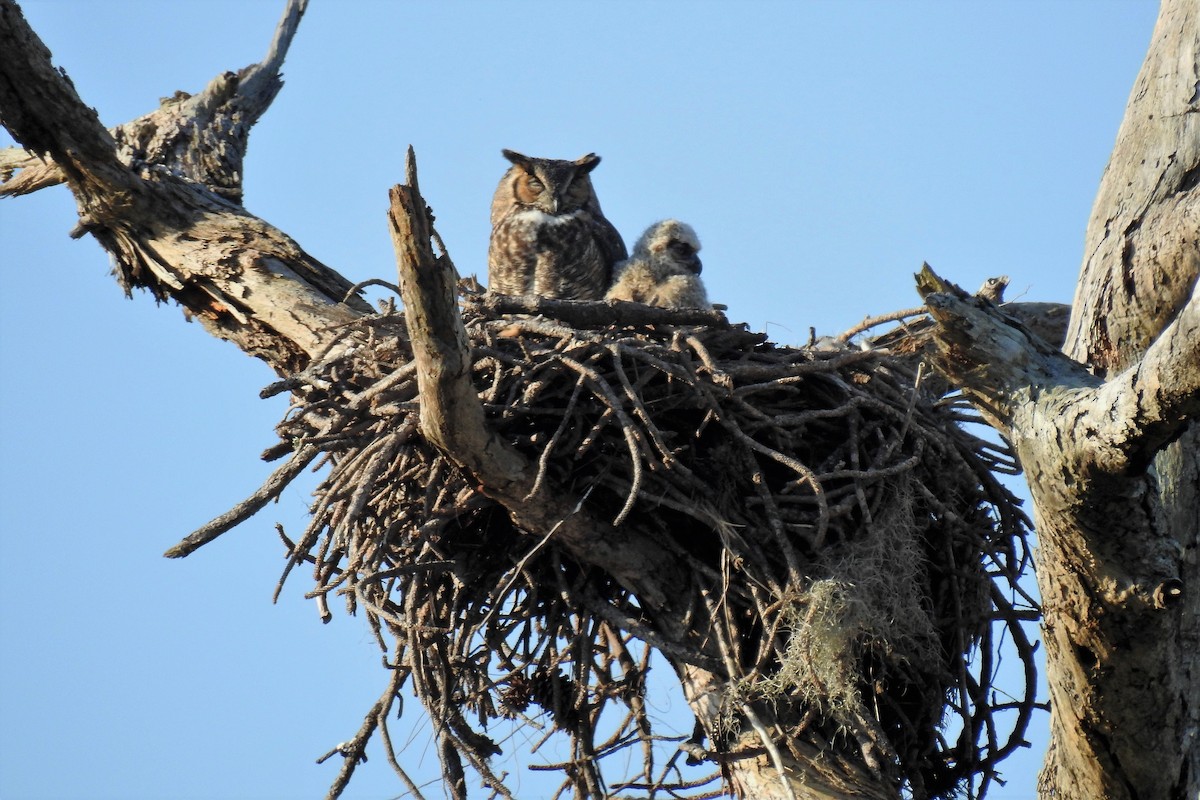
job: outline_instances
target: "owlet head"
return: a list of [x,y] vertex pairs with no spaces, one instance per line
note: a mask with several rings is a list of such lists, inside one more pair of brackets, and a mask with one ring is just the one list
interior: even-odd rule
[[702,264],[697,254],[701,247],[698,237],[691,226],[674,219],[668,219],[653,224],[644,232],[635,245],[633,257],[644,256],[663,266],[671,267],[673,271],[686,272],[697,275],[701,274]]
[[513,164],[503,180],[510,181],[513,198],[520,205],[535,208],[551,215],[569,214],[587,206],[594,196],[589,174],[600,162],[600,157],[590,153],[572,161],[529,157],[506,148],[501,154]]

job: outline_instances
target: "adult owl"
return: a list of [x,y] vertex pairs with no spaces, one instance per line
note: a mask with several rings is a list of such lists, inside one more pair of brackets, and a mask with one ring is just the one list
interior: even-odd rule
[[635,245],[633,254],[625,263],[617,265],[615,282],[606,295],[607,299],[629,300],[666,308],[697,308],[708,309],[710,305],[701,278],[702,264],[698,256],[701,245],[693,227],[672,218],[652,224],[642,235]]
[[603,215],[589,176],[601,159],[592,153],[573,161],[528,157],[510,150],[501,151],[512,164],[499,183],[493,199],[491,214],[492,229],[488,258],[490,291],[516,295],[533,295],[550,298],[586,300],[601,300],[611,281],[613,264],[626,258],[627,251],[619,233]]

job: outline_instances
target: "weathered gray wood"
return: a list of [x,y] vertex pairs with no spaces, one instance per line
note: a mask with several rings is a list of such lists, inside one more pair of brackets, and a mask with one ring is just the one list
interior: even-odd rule
[[[1197,378],[1196,286],[1200,268],[1200,9],[1194,0],[1164,0],[1146,60],[1136,80],[1090,219],[1066,352],[1111,379],[1108,398],[1118,418],[1133,419],[1130,429],[1104,443],[1114,459],[1104,466],[1113,479],[1105,487],[1110,503],[1092,502],[1077,524],[1060,533],[1047,521],[1039,562],[1039,586],[1055,601],[1046,607],[1048,675],[1053,689],[1052,744],[1040,784],[1044,795],[1072,797],[1200,797],[1200,558],[1200,436],[1195,409],[1182,407],[1170,396],[1194,391]],[[1185,429],[1170,420],[1171,408],[1193,422]],[[1133,474],[1119,475],[1124,455]]]
[[1084,257],[1065,352],[1103,374],[1121,368],[1136,359],[1187,302],[1195,276],[1200,273],[1200,256],[1195,235],[1200,225],[1200,213],[1194,200],[1200,162],[1200,12],[1194,0],[1164,0],[1146,59],[1137,78],[1094,204],[1085,239]]
[[[22,146],[54,165],[75,194],[81,219],[75,235],[92,234],[114,257],[119,280],[126,289],[145,288],[161,299],[174,299],[213,333],[286,373],[300,369],[332,340],[331,326],[352,320],[371,309],[359,297],[348,297],[351,283],[303,251],[295,240],[240,207],[242,158],[247,130],[265,109],[279,87],[278,68],[304,2],[292,1],[268,59],[236,75],[221,74],[199,95],[168,100],[159,111],[110,133],[50,61],[50,55],[11,0],[0,0],[0,119]],[[8,186],[46,185],[52,174],[42,171],[24,184],[19,174]]]
[[939,321],[937,369],[962,388],[989,421],[1014,444],[1031,486],[1040,546],[1037,559],[1052,710],[1051,744],[1038,787],[1044,798],[1188,798],[1200,796],[1200,562],[1200,438],[1200,217],[1200,13],[1194,0],[1165,0],[1093,210],[1064,356],[1031,337],[995,310],[949,290],[930,274],[922,279],[932,316]]

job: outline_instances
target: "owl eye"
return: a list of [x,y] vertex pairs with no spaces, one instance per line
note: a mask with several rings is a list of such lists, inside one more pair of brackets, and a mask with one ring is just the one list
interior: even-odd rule
[[678,255],[685,257],[689,257],[697,251],[691,245],[684,242],[676,241],[672,241],[669,246],[672,251]]
[[526,182],[527,187],[532,191],[541,191],[544,187],[543,183],[535,177],[529,176]]

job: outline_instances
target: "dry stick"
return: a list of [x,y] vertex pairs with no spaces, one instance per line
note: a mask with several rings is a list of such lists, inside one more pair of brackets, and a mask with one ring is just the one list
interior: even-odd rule
[[879,325],[912,317],[926,315],[928,311],[926,306],[915,308],[907,309],[873,317],[868,317],[858,324],[837,336],[836,339],[841,342],[847,342],[856,335]]
[[642,422],[643,426],[660,452],[662,462],[670,468],[691,479],[696,482],[695,474],[675,457],[662,432],[646,409],[638,393],[632,385],[622,365],[620,356],[621,350],[614,344],[610,349],[615,370],[627,397],[633,406],[634,412]]
[[320,452],[316,447],[304,446],[286,464],[274,472],[256,492],[227,512],[217,517],[182,540],[164,553],[164,557],[173,558],[184,557],[217,538],[261,510],[265,505],[280,494],[286,487]]
[[[614,344],[621,354],[643,362],[653,367],[669,377],[680,381],[691,388],[695,388],[697,381],[696,369],[668,362],[648,351],[642,346],[634,346],[625,342],[618,342]],[[685,363],[690,367],[691,363],[688,359]]]
[[[631,682],[636,679],[644,687],[645,667],[636,665],[628,648],[625,637],[621,636],[616,628],[606,624],[604,627],[605,637],[610,653],[621,668],[623,680],[630,685],[629,699],[630,717],[643,744],[644,776],[647,780],[651,780],[653,771],[653,753],[650,740],[652,733],[646,711],[644,694],[638,692]],[[643,654],[648,653],[649,648],[643,646]]]
[[836,470],[816,475],[816,481],[828,481],[836,479],[853,478],[857,486],[862,482],[871,482],[890,477],[912,470],[919,465],[922,459],[921,451],[925,448],[918,442],[916,453],[903,461],[891,465],[887,467],[872,467],[865,469],[850,469]]
[[[1019,622],[1010,618],[1007,625],[1023,667],[1025,687],[1025,699],[1018,702],[1018,720],[1014,725],[1006,745],[999,751],[992,754],[992,762],[997,763],[1018,747],[1027,746],[1025,734],[1032,717],[1032,713],[1036,705],[1036,663],[1034,657],[1034,647],[1030,642]],[[999,588],[992,582],[990,589],[994,604],[1012,608],[1001,593]]]
[[792,800],[796,800],[795,794],[787,777],[781,754],[773,738],[763,723],[748,703],[741,703],[741,710],[743,714],[751,724],[770,756],[771,761],[777,772],[786,796]]
[[[542,538],[521,559],[516,565],[508,571],[512,574],[498,593],[502,597],[512,586],[518,577],[524,570],[529,561],[547,544],[552,536],[566,520],[565,517],[552,526]],[[582,496],[571,513],[577,513],[582,510],[583,504],[590,495],[594,487],[589,487]],[[482,628],[495,612],[499,606],[493,605],[478,626]]]
[[614,325],[705,325],[729,328],[729,322],[722,312],[714,310],[657,308],[629,301],[595,301],[561,300],[528,296],[514,296],[489,292],[480,296],[469,298],[465,304],[469,310],[479,309],[491,315],[527,314],[538,315],[567,322],[574,328],[607,328]]
[[696,335],[687,335],[685,340],[699,356],[703,364],[707,367],[714,378],[723,383],[730,381],[729,377],[720,366],[718,366],[708,349],[700,340]]
[[348,509],[343,521],[344,526],[352,525],[360,516],[380,475],[392,462],[397,450],[407,442],[416,429],[416,422],[410,419],[406,421],[394,435],[381,437],[375,440],[387,443],[379,451],[373,454],[364,468],[355,471],[360,473],[359,483],[350,499]]
[[579,592],[587,607],[592,613],[616,627],[629,632],[670,659],[693,665],[705,670],[716,673],[722,669],[722,663],[717,659],[682,646],[669,640],[652,628],[620,610],[602,598],[589,587],[582,587]]
[[[808,467],[797,460],[762,444],[742,431],[736,424],[730,422],[727,427],[737,439],[757,451],[790,468],[802,477],[798,483],[808,483],[817,501],[819,511],[816,536],[813,545],[816,550],[823,546],[829,523],[829,511],[825,497],[825,490],[813,472]],[[789,555],[790,543],[784,549],[785,555]],[[794,553],[789,561],[789,567],[795,559]],[[798,572],[798,566],[793,569]]]
[[575,453],[574,458],[578,460],[598,441],[601,434],[615,416],[612,408],[606,407],[592,427],[583,438]]
[[584,383],[584,377],[581,375],[576,382],[563,414],[562,421],[543,449],[538,462],[538,470],[532,487],[524,499],[527,501],[531,499],[538,493],[546,473],[550,455],[555,445],[567,427]]
[[[600,755],[594,746],[596,718],[601,710],[601,703],[597,703],[590,713],[584,713],[588,704],[588,687],[599,684],[602,678],[590,657],[599,627],[604,623],[598,620],[586,620],[580,616],[579,621],[580,628],[575,629],[573,639],[563,650],[574,652],[575,672],[575,694],[573,710],[578,721],[573,734],[573,748],[577,753],[583,769],[583,777],[588,790],[588,796],[601,798],[605,794],[601,789],[602,780],[597,762]],[[565,593],[570,591],[562,571],[556,570],[556,575],[561,591]],[[589,624],[590,630],[581,629],[584,624]],[[595,676],[596,681],[590,680],[588,676]]]
[[[777,772],[786,796],[792,800],[796,800],[794,793],[788,780],[781,756],[771,736],[762,722],[746,702],[741,702],[739,706],[743,715],[751,724],[766,749]],[[740,674],[730,645],[718,626],[713,626],[712,631],[719,647],[729,679],[733,680]],[[717,619],[718,612],[709,593],[702,590],[702,597],[711,619]]]
[[[306,444],[282,467],[274,472],[257,492],[219,517],[195,531],[163,554],[168,558],[181,558],[192,553],[251,517],[282,492],[320,452],[313,439],[328,439],[328,433],[318,437],[306,438]],[[323,424],[326,431],[369,403],[382,392],[406,379],[416,371],[416,366],[410,363],[350,399],[342,411],[337,411]],[[294,564],[294,560],[289,562],[283,574],[284,579]],[[280,587],[276,588],[276,598],[282,585],[282,577]]]
[[419,788],[399,763],[391,737],[387,722],[387,716],[385,712],[379,717],[378,725],[384,748],[385,755],[392,769],[405,785],[409,793],[417,800],[424,800],[424,795],[420,792]]
[[381,718],[387,714],[404,678],[404,673],[396,671],[383,694],[367,714],[360,729],[350,741],[340,744],[328,753],[316,760],[319,765],[335,754],[343,754],[344,760],[340,771],[326,796],[326,800],[337,800],[348,784],[359,762],[365,760],[365,748]]
[[622,524],[630,513],[640,491],[643,478],[642,471],[642,460],[633,422],[623,410],[620,401],[606,381],[593,369],[580,362],[566,356],[560,356],[562,363],[577,371],[581,376],[585,376],[594,389],[613,411],[621,427],[630,456],[633,479],[631,489],[621,510],[611,524],[615,527]]
[[[816,548],[822,543],[828,524],[828,508],[825,502],[824,490],[811,471],[796,459],[786,456],[762,444],[742,431],[736,422],[722,413],[716,398],[706,391],[705,398],[720,424],[738,440],[751,449],[768,456],[792,469],[808,482],[818,502],[820,512]],[[789,582],[796,586],[801,585],[802,573],[795,548],[781,530],[777,530],[776,535],[788,568]],[[772,497],[767,513],[770,519],[774,505]],[[778,518],[778,512],[776,508],[773,513]],[[765,479],[762,488],[766,490]],[[776,531],[776,526],[772,524],[772,529]]]
[[354,284],[347,292],[343,300],[343,303],[357,292],[368,286],[381,286],[389,289],[399,296],[401,293],[398,286],[382,279],[372,278]]
[[755,384],[746,384],[738,387],[735,392],[743,395],[759,391],[775,389],[779,385],[796,382],[809,375],[825,373],[835,375],[837,370],[860,362],[881,360],[885,355],[879,351],[852,351],[825,359],[822,353],[813,353],[817,358],[810,362],[790,365],[782,368],[776,363],[769,364],[727,365],[724,370],[731,378],[741,381],[758,380],[763,382]]

